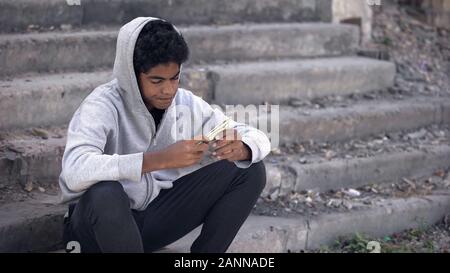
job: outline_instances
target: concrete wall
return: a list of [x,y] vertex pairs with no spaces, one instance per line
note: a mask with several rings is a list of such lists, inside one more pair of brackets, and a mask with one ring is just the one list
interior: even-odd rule
[[[375,3],[378,1],[372,0],[333,0],[332,7],[332,20],[334,23],[338,23],[351,21],[351,23],[360,25],[362,42],[367,42],[371,40],[373,8],[369,3],[371,2]],[[404,0],[400,3],[415,6],[424,10],[428,23],[436,26],[450,29],[450,0]],[[379,0],[382,6],[384,1],[390,1],[388,0]]]
[[421,16],[420,19],[426,21],[430,24],[436,26],[450,29],[450,0],[399,0],[401,4],[410,6],[419,10],[423,13],[424,17]]
[[[372,25],[372,9],[366,0],[333,0],[333,7],[332,5],[333,13],[333,23],[339,23],[351,19],[360,19],[361,35],[363,43],[364,42],[370,41],[371,37]],[[353,21],[359,21],[357,20],[350,20]]]
[[424,0],[423,4],[422,5],[425,10],[427,14],[428,22],[436,26],[450,28],[450,0]]

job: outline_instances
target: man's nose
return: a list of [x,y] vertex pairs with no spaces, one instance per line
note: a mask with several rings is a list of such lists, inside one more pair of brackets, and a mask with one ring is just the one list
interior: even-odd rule
[[176,92],[178,84],[178,81],[174,81],[168,80],[169,81],[165,81],[165,82],[162,89],[162,94],[166,95],[170,95],[171,96]]

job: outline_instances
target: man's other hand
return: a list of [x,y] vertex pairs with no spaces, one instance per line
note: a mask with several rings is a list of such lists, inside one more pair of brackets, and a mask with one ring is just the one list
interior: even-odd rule
[[214,151],[212,155],[216,157],[217,159],[221,160],[225,159],[231,162],[234,161],[243,161],[251,159],[251,151],[249,147],[243,142],[241,137],[237,131],[233,129],[228,129],[216,138],[216,140],[213,145]]

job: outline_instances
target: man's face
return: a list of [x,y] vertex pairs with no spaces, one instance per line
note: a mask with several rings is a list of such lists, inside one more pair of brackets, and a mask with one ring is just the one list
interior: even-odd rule
[[169,62],[171,63],[157,65],[145,73],[140,73],[138,76],[138,82],[143,100],[148,108],[167,109],[171,104],[179,87],[179,80],[180,68],[177,63]]

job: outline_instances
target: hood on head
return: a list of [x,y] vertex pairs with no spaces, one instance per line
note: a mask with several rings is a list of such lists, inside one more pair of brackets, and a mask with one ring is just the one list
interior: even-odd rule
[[[128,109],[133,112],[137,112],[149,114],[140,93],[133,63],[133,55],[137,39],[143,27],[149,22],[155,20],[165,20],[153,17],[138,17],[121,27],[117,38],[116,55],[114,64],[113,75],[121,89],[121,94]],[[174,25],[175,30],[179,31]]]

